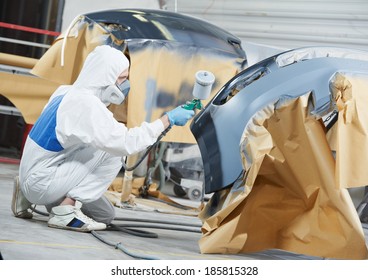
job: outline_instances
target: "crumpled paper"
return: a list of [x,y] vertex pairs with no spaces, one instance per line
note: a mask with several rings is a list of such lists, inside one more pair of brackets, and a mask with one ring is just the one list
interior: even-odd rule
[[331,89],[332,95],[335,100],[339,113],[338,123],[331,130],[327,135],[333,150],[338,151],[336,154],[336,179],[338,187],[358,187],[367,185],[368,181],[368,174],[367,170],[368,162],[368,143],[367,139],[368,135],[368,112],[367,108],[368,102],[368,77],[357,74],[344,74],[340,73],[335,76],[331,85]]
[[280,100],[258,112],[244,130],[240,147],[244,171],[244,176],[229,189],[215,193],[200,215],[204,223],[202,229],[203,235],[199,242],[201,253],[221,253],[228,254],[247,253],[271,249],[280,249],[312,256],[341,259],[367,259],[367,250],[363,230],[356,211],[346,187],[362,186],[368,183],[367,172],[362,170],[366,165],[368,150],[368,141],[366,130],[368,120],[363,108],[366,101],[368,81],[367,77],[347,77],[338,73],[331,82],[331,88],[339,113],[339,119],[327,136],[323,122],[311,114],[312,109],[311,92],[296,99]]

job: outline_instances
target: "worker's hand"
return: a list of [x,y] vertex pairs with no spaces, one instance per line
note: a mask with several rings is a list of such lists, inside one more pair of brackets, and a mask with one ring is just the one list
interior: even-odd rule
[[179,106],[174,109],[166,113],[169,119],[170,124],[171,126],[175,125],[180,126],[184,126],[187,122],[187,121],[193,117],[195,113],[194,110],[189,110],[185,109],[181,106]]

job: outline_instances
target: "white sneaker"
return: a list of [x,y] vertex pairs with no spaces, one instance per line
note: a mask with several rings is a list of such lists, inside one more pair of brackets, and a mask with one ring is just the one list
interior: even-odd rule
[[97,222],[83,214],[81,210],[78,207],[69,205],[61,205],[52,208],[49,218],[48,225],[50,227],[64,229],[72,230],[76,231],[89,232],[93,230],[102,230],[106,229],[106,224]]
[[34,215],[27,210],[31,207],[31,204],[26,198],[22,192],[19,185],[19,177],[17,176],[14,178],[13,193],[11,205],[11,209],[15,217],[27,219],[31,219]]

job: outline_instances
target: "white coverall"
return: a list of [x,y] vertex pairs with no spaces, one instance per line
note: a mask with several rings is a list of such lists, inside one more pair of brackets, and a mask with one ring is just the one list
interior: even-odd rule
[[20,164],[19,175],[21,190],[31,203],[47,206],[50,212],[51,207],[56,206],[66,197],[82,202],[82,212],[99,222],[109,224],[114,217],[115,212],[111,204],[103,195],[121,168],[123,157],[139,152],[155,142],[157,138],[164,129],[163,123],[159,119],[151,123],[144,123],[139,127],[129,129],[123,124],[116,121],[101,100],[101,94],[103,89],[115,83],[118,76],[130,65],[125,56],[119,51],[108,46],[99,46],[88,56],[78,78],[72,86],[60,86],[51,97],[38,120],[34,125],[27,139]]

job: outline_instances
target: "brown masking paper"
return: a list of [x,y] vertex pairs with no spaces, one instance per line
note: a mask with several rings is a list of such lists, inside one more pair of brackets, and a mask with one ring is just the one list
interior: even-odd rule
[[21,112],[26,123],[33,124],[38,118],[42,110],[46,104],[49,98],[59,85],[49,81],[37,77],[24,75],[19,75],[11,73],[0,73],[0,93],[11,101],[14,106]]
[[[45,106],[51,94],[58,86],[58,84],[30,75],[18,74],[16,70],[15,72],[0,72],[0,94],[4,96],[21,112],[23,117],[28,124],[33,124],[37,119],[44,106]],[[31,58],[8,54],[4,53],[0,53],[0,64],[4,64],[13,67],[18,67],[25,68],[25,71],[32,68],[38,60]]]
[[[59,84],[72,84],[77,78],[83,65],[85,59],[91,51],[93,51],[95,47],[104,44],[110,37],[109,32],[97,24],[91,24],[88,18],[80,17],[71,28],[68,34],[63,33],[54,41],[52,45],[36,64],[31,72],[35,75]],[[111,38],[112,41],[115,38]]]
[[346,188],[340,187],[336,181],[335,161],[325,134],[325,128],[321,120],[309,114],[312,110],[311,94],[309,93],[298,98],[272,104],[257,113],[247,126],[242,136],[240,148],[245,172],[243,178],[230,189],[226,189],[214,195],[200,215],[204,223],[202,229],[203,235],[199,242],[201,253],[247,253],[271,249],[279,249],[307,255],[341,259],[367,259],[367,251],[363,231],[356,211]]
[[332,95],[335,100],[339,114],[338,122],[329,132],[327,136],[331,144],[332,150],[336,151],[336,179],[338,187],[358,187],[367,185],[368,181],[368,174],[367,170],[368,162],[368,136],[368,112],[367,108],[368,102],[368,77],[357,74],[336,74],[332,81],[331,88]]

